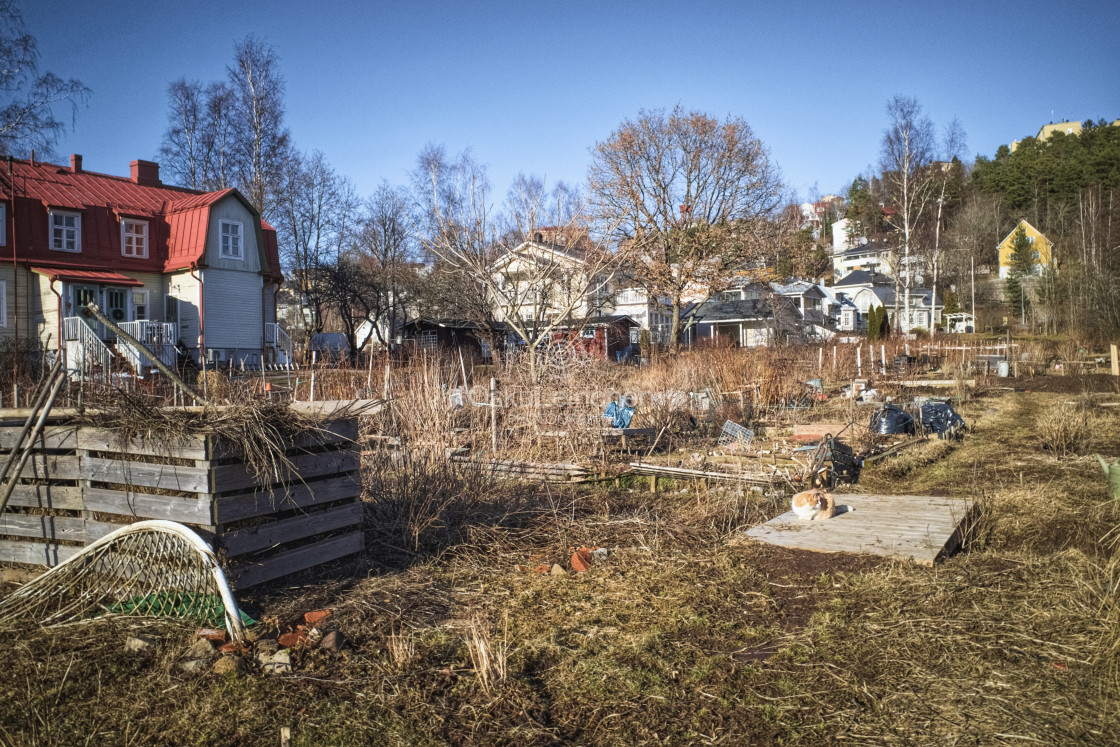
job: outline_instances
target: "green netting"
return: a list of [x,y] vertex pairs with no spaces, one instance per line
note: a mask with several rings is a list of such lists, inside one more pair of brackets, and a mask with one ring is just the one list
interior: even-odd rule
[[[225,628],[225,610],[220,594],[200,594],[189,592],[160,592],[128,599],[105,608],[111,613],[142,616],[175,617],[196,620],[208,626]],[[249,615],[239,610],[243,624],[247,626],[257,623]]]

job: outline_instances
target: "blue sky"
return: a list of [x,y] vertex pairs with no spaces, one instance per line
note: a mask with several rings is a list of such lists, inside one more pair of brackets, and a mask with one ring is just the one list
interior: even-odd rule
[[130,159],[156,157],[166,122],[166,85],[180,76],[208,81],[223,78],[235,41],[251,32],[276,48],[287,83],[287,121],[298,148],[323,151],[333,166],[369,194],[381,180],[405,184],[417,154],[428,143],[442,143],[453,153],[469,147],[488,170],[497,195],[502,196],[518,171],[579,184],[585,178],[590,148],[641,109],[680,105],[722,118],[730,113],[747,119],[780,166],[787,183],[801,194],[838,192],[877,160],[887,99],[898,92],[918,98],[939,128],[957,116],[967,133],[970,154],[993,155],[998,145],[1035,133],[1041,124],[1067,119],[1120,119],[1120,8],[1113,2],[752,2],[432,2],[301,2],[248,0],[176,2],[21,0],[26,26],[39,40],[42,69],[82,80],[94,93],[56,150],[83,154],[86,169],[126,175]]

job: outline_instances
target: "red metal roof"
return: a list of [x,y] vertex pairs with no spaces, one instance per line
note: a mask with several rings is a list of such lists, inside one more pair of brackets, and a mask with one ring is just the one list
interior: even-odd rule
[[33,266],[31,270],[52,280],[60,280],[68,282],[88,282],[92,283],[131,286],[142,286],[143,283],[116,272],[87,270],[67,268],[52,268]]
[[[256,213],[241,194],[232,189],[206,193],[167,185],[138,183],[126,178],[55,165],[14,159],[0,165],[0,198],[13,203],[6,231],[8,241],[0,250],[5,258],[40,265],[66,266],[73,269],[160,272],[186,268],[204,261],[210,206],[232,195]],[[72,254],[50,250],[48,214],[54,208],[81,212],[81,252]],[[149,250],[147,258],[123,257],[121,251],[121,216],[147,219]],[[280,279],[275,230],[262,221],[262,247],[268,265],[265,275]]]

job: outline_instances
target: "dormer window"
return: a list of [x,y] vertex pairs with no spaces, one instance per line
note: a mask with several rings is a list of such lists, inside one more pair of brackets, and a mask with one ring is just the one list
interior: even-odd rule
[[134,258],[148,258],[148,222],[122,218],[121,222],[122,240],[122,256]]
[[223,220],[220,223],[220,255],[222,258],[243,260],[242,239],[242,224],[239,222]]
[[75,253],[81,252],[80,239],[81,218],[80,214],[52,211],[50,215],[51,233],[51,250]]

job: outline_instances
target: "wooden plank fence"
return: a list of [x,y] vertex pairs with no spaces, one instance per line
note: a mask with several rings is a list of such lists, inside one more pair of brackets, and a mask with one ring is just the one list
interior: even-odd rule
[[[6,512],[0,518],[0,561],[52,566],[76,553],[81,547],[131,522],[146,519],[162,519],[185,523],[214,545],[235,588],[245,588],[363,550],[361,487],[356,420],[346,419],[331,423],[324,432],[297,437],[284,453],[289,464],[259,483],[247,466],[235,457],[232,446],[210,437],[197,436],[171,443],[140,438],[123,442],[113,431],[55,423],[45,429],[16,486]],[[12,448],[23,421],[7,413],[0,415],[0,457]]]

